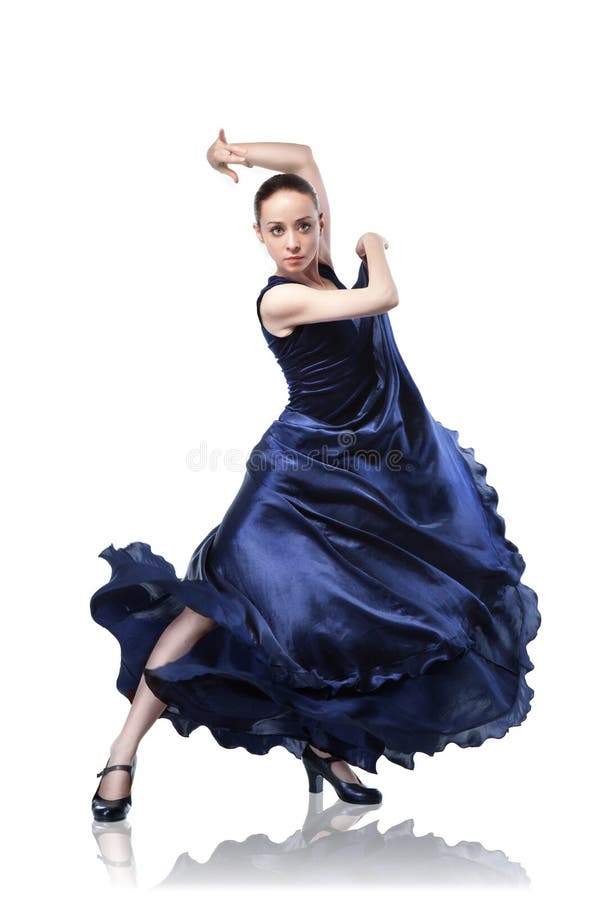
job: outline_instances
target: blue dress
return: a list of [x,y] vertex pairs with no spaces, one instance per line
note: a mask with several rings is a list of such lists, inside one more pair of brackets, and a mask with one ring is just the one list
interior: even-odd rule
[[[520,581],[526,565],[517,547],[505,537],[505,521],[497,512],[498,493],[486,480],[486,467],[458,443],[458,434],[432,418],[398,350],[387,314],[300,325],[286,338],[269,334],[260,321],[260,301],[269,287],[292,279],[272,275],[256,300],[260,327],[286,378],[290,400],[250,453],[240,488],[224,517],[196,547],[183,578],[145,542],[133,542],[118,550],[111,544],[98,555],[111,565],[112,577],[91,598],[91,616],[119,640],[122,662],[115,687],[131,701],[143,672],[150,690],[167,705],[162,713],[183,737],[204,724],[221,746],[263,755],[279,744],[299,758],[308,742],[374,774],[379,756],[412,770],[416,751],[432,755],[451,743],[470,748],[503,735],[526,718],[534,692],[524,678],[533,667],[526,648],[541,626],[536,593]],[[145,664],[163,629],[187,606],[213,619],[219,624],[179,659],[150,669]],[[345,287],[330,266],[319,262],[320,272],[340,289]],[[368,285],[368,265],[361,260],[355,288]]]

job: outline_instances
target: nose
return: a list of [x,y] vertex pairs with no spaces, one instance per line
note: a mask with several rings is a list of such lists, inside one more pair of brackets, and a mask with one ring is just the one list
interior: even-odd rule
[[297,236],[292,232],[288,237],[286,245],[291,255],[297,254],[300,246]]

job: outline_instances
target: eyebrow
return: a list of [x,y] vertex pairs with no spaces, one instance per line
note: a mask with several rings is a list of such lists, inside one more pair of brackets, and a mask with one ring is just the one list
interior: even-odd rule
[[[294,220],[297,222],[301,221],[304,219],[310,218],[310,215],[306,215]],[[283,224],[283,222],[279,221],[270,221],[265,224]]]

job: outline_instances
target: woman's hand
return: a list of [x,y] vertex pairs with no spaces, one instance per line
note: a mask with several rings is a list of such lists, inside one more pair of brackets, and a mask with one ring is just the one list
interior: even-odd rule
[[225,137],[224,128],[219,129],[219,136],[209,148],[206,155],[210,165],[217,170],[233,178],[234,182],[238,184],[239,180],[237,174],[226,164],[241,164],[252,168],[252,164],[245,159],[247,148],[240,145],[232,144],[228,144]]
[[386,239],[380,234],[372,232],[367,232],[360,237],[355,248],[357,254],[361,260],[366,261],[366,252],[364,242],[366,238],[368,241],[373,238],[380,240],[383,244],[384,248],[388,249],[389,245]]

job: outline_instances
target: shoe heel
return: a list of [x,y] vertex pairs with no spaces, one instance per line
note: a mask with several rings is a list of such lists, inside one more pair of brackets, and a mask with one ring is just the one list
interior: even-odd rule
[[323,789],[323,776],[314,770],[305,762],[304,762],[309,784],[309,793],[321,793]]

